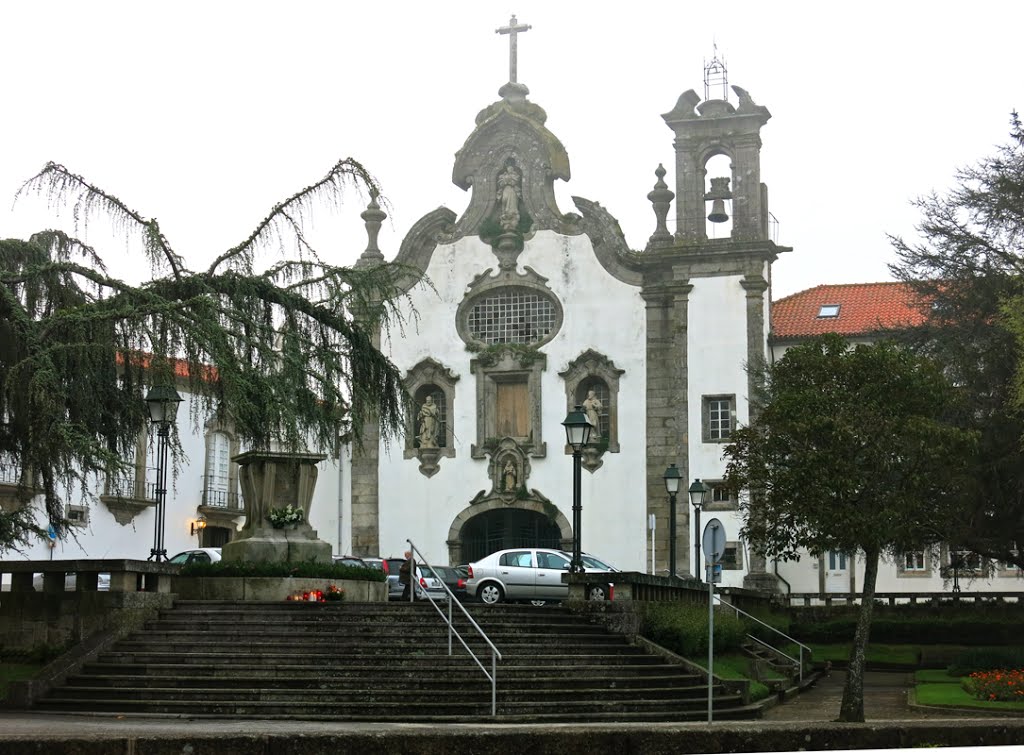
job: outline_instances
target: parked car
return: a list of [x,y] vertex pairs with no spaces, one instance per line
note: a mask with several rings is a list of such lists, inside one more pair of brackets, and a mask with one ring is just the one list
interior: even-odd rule
[[[466,588],[466,574],[455,567],[443,566],[431,567],[435,573],[445,584],[458,601],[465,602],[469,599],[469,594]],[[430,570],[425,568],[429,575]]]
[[334,556],[332,557],[335,564],[364,568],[369,568],[369,566],[364,559],[352,556],[346,556]]
[[[484,603],[493,604],[506,600],[510,601],[525,600],[540,604],[544,602],[564,600],[568,594],[568,586],[562,582],[562,574],[569,569],[571,555],[563,551],[540,548],[520,548],[499,551],[469,565],[468,592]],[[586,586],[587,598],[593,600],[611,599],[613,584],[596,582]],[[598,572],[614,571],[613,567],[588,554],[583,560],[586,570]]]
[[386,560],[378,557],[363,557],[362,559],[367,567],[379,570],[387,574],[388,572],[388,565]]
[[421,566],[417,565],[416,570],[416,595],[417,599],[424,599],[428,596],[434,600],[440,600],[447,601],[448,595],[444,588],[443,583],[442,570],[448,567],[435,567]]
[[212,548],[207,547],[187,550],[177,554],[168,560],[169,563],[184,565],[189,564],[219,562],[221,559],[221,548]]

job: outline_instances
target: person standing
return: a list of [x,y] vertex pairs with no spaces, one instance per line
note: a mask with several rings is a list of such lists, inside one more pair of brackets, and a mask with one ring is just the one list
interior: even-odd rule
[[[399,583],[404,586],[402,596],[402,600],[409,600],[415,576],[415,567],[411,551],[407,550],[404,553],[405,560],[399,570]],[[411,600],[415,600],[415,596],[413,592]]]

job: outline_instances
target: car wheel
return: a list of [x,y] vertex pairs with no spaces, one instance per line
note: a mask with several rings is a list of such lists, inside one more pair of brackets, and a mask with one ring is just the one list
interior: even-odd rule
[[539,607],[545,605],[547,601],[543,600],[538,600],[534,599],[536,600],[531,600],[529,601],[531,605]]
[[499,603],[503,598],[503,592],[500,586],[492,583],[487,583],[480,588],[478,594],[479,599],[485,604],[492,605]]
[[587,587],[587,599],[593,601],[604,601],[608,599],[608,593],[606,585],[592,585]]

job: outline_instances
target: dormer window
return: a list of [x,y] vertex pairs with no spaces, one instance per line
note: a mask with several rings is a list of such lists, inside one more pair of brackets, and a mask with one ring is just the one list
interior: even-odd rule
[[839,316],[840,308],[840,304],[825,304],[820,306],[819,312],[817,317],[820,319],[825,318],[836,318]]

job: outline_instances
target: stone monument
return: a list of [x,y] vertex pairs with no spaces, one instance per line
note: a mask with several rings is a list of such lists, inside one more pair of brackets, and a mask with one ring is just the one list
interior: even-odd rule
[[[236,538],[222,547],[223,561],[276,562],[331,562],[332,546],[319,538],[308,522],[310,506],[317,477],[317,463],[327,458],[320,454],[265,451],[250,451],[232,458],[239,466],[239,478],[247,521]],[[301,512],[301,518],[292,513],[292,522],[281,522],[281,514],[290,506],[292,512]],[[273,523],[272,516],[280,521]]]

